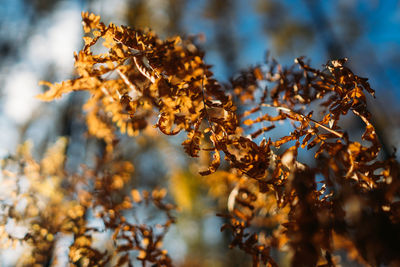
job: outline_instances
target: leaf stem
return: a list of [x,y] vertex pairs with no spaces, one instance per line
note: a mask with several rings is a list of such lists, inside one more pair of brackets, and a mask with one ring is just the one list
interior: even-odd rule
[[302,118],[312,122],[318,126],[335,135],[339,137],[339,138],[343,138],[343,135],[345,134],[336,131],[324,125],[313,119],[303,115],[303,114],[296,112],[288,108],[279,106],[275,106],[268,104],[262,103],[261,106],[267,107],[271,107],[276,109],[296,114],[302,117]]

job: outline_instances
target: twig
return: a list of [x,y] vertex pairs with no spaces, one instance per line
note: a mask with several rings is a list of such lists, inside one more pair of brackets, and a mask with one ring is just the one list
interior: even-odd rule
[[339,137],[339,138],[343,138],[343,133],[338,132],[318,122],[311,118],[307,117],[300,113],[294,111],[288,108],[279,106],[273,106],[269,104],[262,103],[261,106],[270,107],[287,112],[296,114],[302,117],[302,118],[312,122],[318,126],[322,128]]
[[129,81],[128,77],[118,69],[117,68],[117,72],[125,83],[131,90],[131,91],[135,93],[135,97],[131,97],[133,98],[137,98],[142,96],[142,92],[139,91],[133,83]]

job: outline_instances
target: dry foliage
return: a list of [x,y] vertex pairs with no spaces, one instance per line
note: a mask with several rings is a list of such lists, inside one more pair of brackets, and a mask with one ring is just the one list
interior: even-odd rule
[[[99,160],[94,170],[84,168],[81,174],[68,175],[64,170],[66,138],[62,138],[48,150],[44,159],[39,163],[32,158],[29,143],[20,146],[18,155],[2,160],[2,185],[5,186],[1,201],[1,244],[5,249],[11,245],[15,247],[20,243],[25,243],[29,248],[18,262],[20,266],[48,266],[62,263],[56,244],[72,238],[68,254],[69,262],[74,266],[109,266],[109,264],[120,266],[127,262],[132,267],[132,255],[139,261],[154,263],[164,266],[171,266],[171,261],[166,251],[161,248],[163,238],[174,219],[171,213],[174,207],[163,200],[166,194],[165,189],[140,192],[134,188],[131,192],[122,191],[123,187],[129,182],[134,166],[128,162]],[[161,224],[144,224],[137,219],[126,217],[125,213],[136,209],[141,205],[154,207],[165,214],[165,221]],[[111,235],[113,242],[101,242],[101,234]],[[89,223],[97,220],[96,226],[90,226]],[[137,254],[131,254],[134,250]]]
[[[209,169],[199,170],[201,175],[206,175],[211,194],[218,198],[227,200],[227,213],[219,215],[227,218],[228,223],[221,228],[232,231],[232,247],[237,247],[252,256],[254,265],[278,266],[270,252],[276,250],[287,252],[291,259],[292,266],[337,266],[340,262],[337,256],[338,251],[346,251],[348,256],[366,266],[400,265],[400,193],[399,164],[393,155],[384,161],[379,158],[380,144],[367,107],[366,93],[375,95],[366,79],[358,76],[345,66],[345,60],[335,60],[328,63],[323,70],[314,69],[300,57],[291,68],[283,68],[273,60],[243,71],[223,87],[214,78],[209,66],[203,60],[204,55],[191,40],[177,37],[162,41],[154,32],[102,24],[98,15],[82,13],[85,34],[85,47],[74,56],[77,78],[57,84],[45,83],[50,89],[38,97],[48,102],[72,91],[85,90],[91,94],[85,106],[88,132],[106,142],[106,152],[95,170],[88,170],[79,175],[67,176],[62,170],[62,160],[53,163],[55,156],[36,164],[27,153],[15,160],[4,161],[3,172],[7,172],[8,161],[18,165],[17,175],[6,176],[15,188],[13,196],[2,201],[4,223],[8,220],[25,221],[30,231],[20,239],[4,234],[5,239],[25,241],[32,245],[31,262],[42,263],[53,246],[57,233],[72,234],[74,240],[69,249],[69,262],[87,265],[103,265],[111,261],[117,265],[132,261],[130,251],[139,251],[137,259],[154,263],[159,266],[168,266],[172,264],[166,252],[160,248],[162,239],[173,219],[171,213],[173,206],[162,202],[165,190],[156,190],[151,193],[133,190],[131,195],[124,195],[123,186],[128,182],[133,166],[129,163],[112,160],[118,131],[134,137],[157,117],[155,126],[165,135],[175,135],[182,131],[186,132],[187,138],[182,144],[186,153],[192,157],[198,157],[201,150],[210,153]],[[159,226],[161,232],[148,225],[133,223],[123,216],[124,210],[132,209],[141,203],[153,204],[166,214],[166,222]],[[113,254],[93,248],[92,233],[100,229],[87,227],[88,210],[94,211],[103,222],[105,229],[113,232]],[[341,125],[344,116],[356,116],[364,124],[364,132],[361,137],[351,137]],[[29,198],[28,205],[39,205],[38,201],[44,201],[46,208],[33,214],[29,208],[17,212],[14,208],[23,196]],[[56,196],[46,195],[34,184],[45,176],[54,177],[52,192],[58,192]],[[277,127],[289,128],[289,133],[274,140],[267,138],[268,132]],[[17,182],[21,174],[32,181],[28,191],[19,191]],[[306,149],[313,158],[301,163],[298,154],[301,149]],[[218,169],[222,158],[230,164],[223,172]],[[63,179],[69,180],[70,188],[62,189],[59,185]],[[62,152],[56,150],[48,152],[62,157]]]

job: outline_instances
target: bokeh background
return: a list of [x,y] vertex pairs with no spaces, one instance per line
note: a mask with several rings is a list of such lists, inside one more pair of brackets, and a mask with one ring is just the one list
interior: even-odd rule
[[[383,145],[383,156],[393,153],[395,147],[400,147],[400,30],[400,2],[395,0],[247,0],[94,0],[0,0],[0,156],[4,157],[14,152],[18,144],[29,139],[35,144],[34,156],[40,158],[48,146],[60,136],[69,137],[67,169],[72,172],[83,163],[90,165],[98,152],[99,143],[86,137],[84,116],[80,108],[87,96],[81,93],[72,94],[53,103],[42,103],[34,97],[44,89],[37,84],[41,80],[55,82],[70,78],[73,74],[73,52],[83,48],[81,21],[81,11],[89,11],[101,15],[103,22],[128,25],[134,27],[149,27],[163,37],[176,35],[197,36],[206,55],[206,62],[212,65],[215,76],[221,83],[226,82],[244,67],[264,62],[267,52],[285,67],[291,65],[296,57],[306,56],[314,67],[319,68],[329,60],[347,57],[350,68],[360,76],[368,77],[372,88],[376,89],[376,97],[370,104],[378,134]],[[172,192],[171,199],[182,207],[177,224],[168,235],[166,245],[174,259],[181,265],[202,266],[243,266],[249,261],[243,254],[230,251],[227,247],[229,235],[220,232],[221,220],[215,216],[215,200],[210,196],[204,183],[182,154],[179,137],[151,142],[140,136],[134,140],[122,136],[128,144],[121,153],[121,157],[131,159],[136,167],[134,180],[144,188],[151,188],[158,185],[170,187]],[[5,251],[0,251],[0,266],[14,266],[19,251]]]

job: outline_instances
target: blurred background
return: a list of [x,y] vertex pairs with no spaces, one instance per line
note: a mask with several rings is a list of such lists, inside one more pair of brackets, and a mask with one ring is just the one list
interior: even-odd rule
[[[34,97],[44,89],[37,84],[41,80],[55,82],[70,78],[73,74],[73,52],[83,48],[81,21],[81,11],[90,11],[101,16],[104,23],[124,24],[134,27],[150,27],[162,37],[177,35],[188,36],[198,35],[202,41],[202,49],[206,51],[206,62],[211,65],[217,80],[226,82],[243,68],[263,62],[267,52],[282,65],[292,65],[295,57],[304,56],[311,60],[312,67],[321,68],[328,60],[347,57],[349,66],[356,74],[369,79],[372,88],[376,90],[376,99],[369,105],[386,155],[391,154],[394,147],[400,147],[400,93],[399,89],[400,77],[400,2],[395,0],[245,0],[206,0],[202,1],[186,0],[69,0],[0,0],[0,156],[4,157],[15,151],[17,144],[29,139],[35,144],[34,156],[40,158],[48,146],[60,136],[66,136],[70,139],[67,151],[67,169],[72,172],[82,163],[90,165],[97,153],[99,143],[85,136],[85,122],[81,107],[87,96],[81,93],[72,94],[53,103],[42,103]],[[203,181],[197,175],[182,152],[179,138],[155,138],[151,143],[141,135],[133,140],[122,136],[129,143],[121,153],[121,157],[132,160],[136,168],[134,180],[144,188],[151,188],[157,185],[171,187],[173,201],[181,207],[177,224],[167,236],[166,246],[175,261],[181,265],[204,266],[243,266],[249,259],[228,249],[229,237],[226,233],[220,234],[221,220],[215,216],[216,210],[211,208],[215,203]],[[0,256],[0,266],[14,266],[15,256],[2,252]]]

